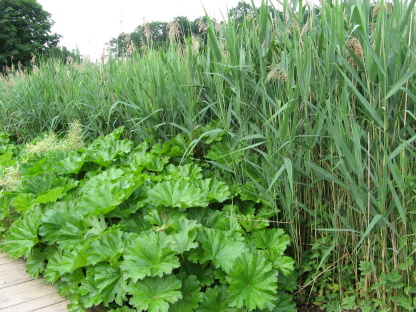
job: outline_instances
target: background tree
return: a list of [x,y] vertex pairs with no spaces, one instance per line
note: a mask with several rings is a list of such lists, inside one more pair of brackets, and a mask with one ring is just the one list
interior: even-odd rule
[[242,22],[243,19],[253,13],[253,6],[243,1],[240,1],[237,5],[237,6],[229,10],[229,18],[233,20],[238,23]]
[[[198,36],[203,44],[206,42],[206,30],[208,22],[206,16],[197,18],[193,21],[190,21],[186,16],[177,16],[170,23],[157,21],[147,23],[137,26],[135,30],[131,33],[121,33],[116,37],[111,39],[106,45],[109,52],[112,56],[121,57],[128,55],[128,48],[133,44],[136,49],[140,53],[141,49],[140,48],[146,45],[150,45],[154,48],[166,49],[169,44],[169,34],[170,28],[174,25],[178,40],[183,43],[192,36]],[[214,23],[215,23],[215,19],[211,19]]]
[[156,21],[147,23],[137,26],[135,30],[131,34],[125,33],[121,33],[116,37],[111,39],[106,45],[109,52],[112,56],[121,57],[125,56],[128,52],[128,48],[133,44],[136,49],[136,51],[140,51],[140,47],[142,47],[148,44],[151,44],[153,48],[165,48],[168,42],[167,35],[167,24],[169,23]]
[[64,64],[72,62],[81,63],[83,59],[79,50],[74,50],[76,49],[69,50],[66,46],[58,47],[60,46],[51,48],[49,52],[48,51],[49,56],[55,59],[59,60]]
[[[109,53],[113,56],[120,57],[126,54],[127,49],[128,39],[132,37],[127,33],[121,32],[117,37],[113,38],[108,42],[106,43],[106,47]],[[134,37],[138,37],[138,42],[140,42],[140,36],[136,36]]]
[[158,48],[162,48],[166,46],[167,40],[167,23],[165,22],[155,21],[153,22],[146,23],[142,25],[139,25],[131,35],[132,40],[135,45],[139,47],[150,43],[151,41],[153,47]]
[[52,48],[57,46],[61,36],[55,33],[51,34],[51,28],[53,24],[50,13],[46,12],[39,3],[34,0],[0,0],[0,71],[4,71],[7,66],[16,66],[19,64],[24,67],[30,65],[32,54],[36,56],[41,55],[48,55]]

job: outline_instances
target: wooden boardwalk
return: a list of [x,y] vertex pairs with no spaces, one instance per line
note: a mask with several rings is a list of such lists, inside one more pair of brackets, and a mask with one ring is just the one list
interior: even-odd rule
[[21,259],[15,261],[6,254],[0,254],[0,312],[68,312],[67,305],[69,301],[59,296],[56,290],[55,286],[45,283],[43,278],[37,279],[33,279],[26,273],[25,269],[26,263]]

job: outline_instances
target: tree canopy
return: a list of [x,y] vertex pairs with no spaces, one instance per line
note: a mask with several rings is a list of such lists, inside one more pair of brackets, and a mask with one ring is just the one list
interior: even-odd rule
[[[165,48],[169,45],[169,41],[173,40],[176,42],[183,42],[188,39],[193,38],[202,43],[206,43],[207,38],[208,16],[199,17],[192,21],[184,16],[177,16],[170,23],[157,21],[147,23],[137,26],[133,32],[129,33],[121,33],[116,37],[111,39],[106,45],[109,53],[114,56],[121,57],[130,55],[133,50],[149,44],[154,48]],[[242,23],[244,19],[254,17],[256,11],[255,7],[244,1],[239,1],[237,5],[228,12],[229,21],[233,21],[234,25],[238,26]],[[209,18],[214,25],[219,25],[214,18]],[[269,5],[269,12],[273,15],[275,10]]]
[[125,56],[134,47],[141,47],[147,44],[151,44],[153,48],[166,48],[170,40],[185,42],[183,41],[193,36],[198,36],[200,40],[205,41],[206,37],[207,17],[199,17],[192,21],[184,16],[175,17],[170,23],[157,21],[147,23],[137,26],[135,30],[131,33],[121,33],[116,38],[112,38],[107,44],[107,47],[110,53],[115,56]]
[[0,71],[4,71],[8,67],[20,65],[24,67],[28,66],[33,55],[48,54],[52,48],[56,47],[61,36],[50,31],[53,24],[50,13],[46,12],[39,3],[34,0],[0,0]]

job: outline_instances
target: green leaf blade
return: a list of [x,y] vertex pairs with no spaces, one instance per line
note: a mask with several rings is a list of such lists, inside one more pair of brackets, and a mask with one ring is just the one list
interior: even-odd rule
[[250,311],[257,309],[266,309],[270,310],[274,306],[274,302],[277,298],[277,271],[272,269],[271,263],[268,262],[257,253],[251,253],[240,256],[236,261],[232,271],[228,274],[227,280],[230,284],[229,288],[229,292],[231,296],[231,306],[240,308],[245,307]]
[[149,191],[148,196],[149,201],[153,202],[159,206],[165,207],[176,208],[184,209],[192,207],[204,207],[208,206],[209,202],[206,197],[206,193],[197,186],[196,183],[183,179],[178,180],[166,181],[159,183],[153,188]]
[[119,230],[113,230],[102,233],[99,237],[95,238],[91,241],[87,250],[88,257],[87,258],[87,264],[96,264],[103,261],[107,260],[111,262],[113,260],[117,260],[121,255],[124,249],[125,241],[123,238],[123,232]]
[[123,302],[127,300],[126,293],[126,288],[127,284],[120,270],[107,264],[108,263],[102,263],[93,268],[94,283],[99,291],[103,298],[103,303],[107,305],[114,302],[121,306],[123,305]]
[[139,311],[158,312],[167,312],[169,309],[169,303],[175,303],[183,297],[180,291],[181,285],[181,281],[177,279],[174,275],[167,275],[169,276],[157,277],[147,277],[143,280],[136,283],[132,283],[127,286],[127,292],[132,295],[132,296],[129,302]]
[[160,277],[166,274],[170,274],[172,270],[180,266],[179,261],[171,247],[172,241],[166,234],[159,232],[150,232],[146,233],[143,233],[136,239],[127,246],[124,252],[124,260],[121,265],[121,269],[127,278],[131,278],[134,283],[148,276],[158,276]]
[[11,256],[15,258],[22,257],[22,256],[26,258],[29,257],[32,249],[39,241],[38,234],[38,230],[40,222],[42,216],[42,212],[40,207],[34,208],[25,215],[23,215],[16,221],[11,225],[2,242],[0,245],[1,250],[7,253]]
[[194,312],[197,307],[199,306],[199,302],[202,301],[202,293],[199,291],[201,290],[200,283],[195,275],[187,275],[183,272],[176,276],[181,280],[182,284],[181,291],[182,295],[182,299],[181,299],[170,306],[169,312]]
[[205,228],[203,233],[202,231],[197,239],[202,244],[203,252],[203,256],[206,261],[211,260],[215,266],[222,268],[226,272],[230,272],[234,265],[235,260],[242,254],[248,251],[248,249],[244,243],[236,240],[230,236],[227,236],[225,232],[218,230]]

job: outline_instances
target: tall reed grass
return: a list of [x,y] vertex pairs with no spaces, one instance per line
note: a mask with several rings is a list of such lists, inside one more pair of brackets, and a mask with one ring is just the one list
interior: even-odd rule
[[227,161],[217,164],[260,198],[275,205],[277,221],[283,222],[293,239],[292,254],[299,263],[298,295],[301,300],[315,302],[331,312],[359,308],[363,311],[413,311],[416,305],[415,293],[416,211],[416,123],[415,108],[416,98],[415,73],[416,69],[415,0],[371,3],[367,1],[322,1],[322,7],[310,7],[300,0],[291,2],[284,0],[278,10],[270,10],[267,2],[238,24],[232,18],[219,29],[212,22],[207,25],[208,45],[194,49],[191,41],[184,45],[173,42],[165,52],[144,45],[141,55],[124,60],[111,59],[105,64],[64,64],[51,61],[42,62],[33,73],[3,80],[0,86],[0,130],[10,132],[17,141],[29,140],[40,131],[64,130],[69,122],[78,119],[92,136],[105,134],[121,125],[127,126],[129,138],[163,140],[182,132],[197,141],[195,130],[212,121],[227,134]]

